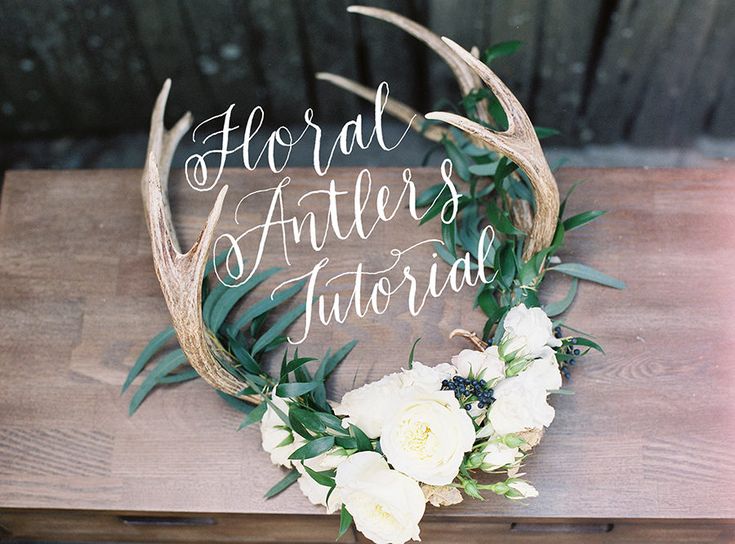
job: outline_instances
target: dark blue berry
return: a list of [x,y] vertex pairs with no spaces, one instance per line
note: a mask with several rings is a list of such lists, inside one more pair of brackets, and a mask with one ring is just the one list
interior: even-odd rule
[[473,406],[469,403],[467,403],[466,405],[465,403],[464,409],[468,411],[470,411],[472,407]]
[[481,388],[485,388],[487,384],[487,382],[486,381],[481,379],[478,383]]
[[581,354],[581,351],[578,349],[574,349],[573,352],[573,354],[577,356]]
[[483,409],[487,406],[486,405],[483,401],[479,401],[478,404],[478,408]]
[[576,364],[576,360],[574,359],[570,359],[568,362],[569,365],[574,366]]
[[459,390],[455,390],[455,397],[458,399],[462,396],[460,391]]

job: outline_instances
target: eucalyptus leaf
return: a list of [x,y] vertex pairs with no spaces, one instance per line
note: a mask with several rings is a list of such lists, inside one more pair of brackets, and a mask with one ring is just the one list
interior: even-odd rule
[[470,163],[466,157],[452,140],[445,138],[443,142],[447,156],[451,161],[454,170],[461,179],[468,182],[471,176],[469,168]]
[[340,513],[340,524],[337,539],[338,540],[348,531],[353,521],[352,516],[344,505],[342,505]]
[[297,470],[293,469],[281,480],[265,493],[265,498],[268,499],[272,498],[279,494],[285,490],[298,480],[300,474]]
[[300,305],[288,312],[278,319],[275,324],[259,337],[251,349],[251,354],[254,356],[275,340],[297,319],[306,311],[306,303],[301,303]]
[[152,390],[159,384],[161,379],[173,371],[181,365],[187,362],[186,356],[181,348],[169,353],[165,356],[157,363],[146,377],[132,398],[129,407],[129,415],[133,415],[143,401]]
[[585,280],[590,281],[618,289],[625,289],[625,283],[615,278],[598,271],[589,266],[577,263],[563,263],[547,269],[550,271],[555,271],[563,273],[570,276]]
[[231,333],[237,334],[242,328],[250,322],[262,316],[267,312],[275,308],[300,292],[303,287],[307,282],[301,281],[291,287],[280,292],[271,297],[267,297],[249,307],[235,322],[230,329]]
[[545,313],[550,317],[553,317],[559,315],[568,309],[574,299],[577,292],[578,282],[577,278],[573,278],[569,289],[566,295],[560,300],[547,304],[544,308]]
[[260,422],[267,409],[268,405],[267,402],[262,402],[248,413],[243,421],[240,425],[238,429],[239,430],[243,429],[255,423]]
[[566,232],[573,230],[593,221],[608,212],[601,210],[591,210],[576,215],[564,220],[563,224]]
[[315,389],[321,382],[317,381],[313,381],[309,382],[280,383],[276,387],[276,396],[283,398],[295,398],[306,394]]
[[235,304],[251,291],[276,273],[282,269],[274,267],[254,275],[249,280],[238,286],[229,288],[227,292],[222,295],[212,309],[210,315],[210,319],[207,324],[212,331],[218,331]]
[[523,45],[523,41],[514,40],[510,41],[505,41],[497,43],[489,47],[483,52],[482,57],[483,62],[489,64],[496,59],[504,56],[508,56],[513,54]]
[[146,346],[140,354],[130,370],[122,387],[122,392],[124,393],[144,368],[150,360],[169,340],[175,336],[175,331],[173,327],[168,328],[157,334]]
[[334,447],[335,441],[335,436],[324,436],[310,441],[293,452],[288,458],[292,460],[303,460],[315,457],[327,452]]

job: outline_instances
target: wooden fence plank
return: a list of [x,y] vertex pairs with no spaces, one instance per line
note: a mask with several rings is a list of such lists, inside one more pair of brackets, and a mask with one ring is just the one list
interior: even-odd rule
[[539,35],[539,20],[541,8],[539,0],[496,0],[492,3],[488,22],[490,30],[489,35],[490,41],[484,43],[483,47],[500,42],[514,40],[523,41],[523,45],[513,56],[500,58],[493,62],[492,67],[519,99],[524,106],[528,106],[532,87]]
[[273,2],[266,0],[252,0],[241,5],[248,18],[249,31],[255,35],[256,53],[265,81],[265,96],[261,103],[266,111],[265,123],[282,123],[301,119],[308,103],[308,97],[306,77],[300,44],[298,39],[297,22],[293,6],[288,2],[281,1]]
[[[426,84],[421,73],[421,67],[427,57],[425,46],[401,30],[387,23],[362,15],[354,14],[363,39],[367,64],[368,84],[374,88],[382,81],[387,81],[390,87],[391,96],[420,110],[425,109],[424,104],[429,105],[426,95]],[[415,16],[413,0],[372,0],[364,3],[371,6],[392,10],[410,18]]]
[[676,133],[676,125],[683,109],[686,105],[687,90],[692,80],[694,71],[701,60],[710,28],[714,21],[717,5],[716,0],[700,0],[696,2],[685,2],[680,5],[672,30],[650,74],[651,78],[641,105],[634,114],[635,118],[630,137],[634,143],[663,145],[673,143]]
[[[436,34],[449,37],[466,49],[476,46],[483,48],[488,44],[488,32],[485,26],[489,4],[486,0],[466,0],[459,5],[445,0],[432,0],[429,6],[429,14],[428,27]],[[458,103],[461,98],[458,85],[451,71],[443,60],[436,54],[430,52],[428,60],[430,106],[439,105],[441,110],[446,110],[448,106],[439,102],[445,99],[449,100],[453,103]]]
[[595,69],[595,75],[582,122],[585,138],[600,144],[618,141],[624,137],[626,128],[635,117],[647,84],[650,84],[650,74],[654,69],[660,50],[660,44],[665,42],[677,12],[678,0],[650,0],[645,4],[632,0],[622,0],[614,13],[611,26],[599,64]]
[[[696,64],[688,91],[680,105],[680,110],[668,142],[679,144],[688,144],[699,134],[703,132],[720,95],[720,90],[724,80],[732,71],[732,60],[735,56],[735,42],[732,38],[735,34],[735,2],[718,2],[711,34],[706,41],[705,48],[700,61]],[[731,127],[735,117],[730,117]]]
[[174,0],[159,0],[152,2],[148,0],[129,0],[134,15],[137,32],[136,37],[145,53],[151,68],[156,88],[160,88],[166,78],[171,78],[173,83],[171,92],[170,107],[166,109],[172,119],[176,118],[190,109],[196,118],[201,118],[206,113],[215,109],[213,101],[196,66],[190,33],[182,14],[179,3]]
[[353,117],[362,106],[352,94],[327,83],[314,81],[314,72],[331,72],[355,80],[359,79],[359,63],[355,48],[355,37],[352,30],[354,15],[347,13],[346,8],[352,3],[347,0],[295,0],[294,4],[299,18],[299,22],[305,33],[306,46],[304,53],[309,69],[306,77],[311,80],[315,95],[309,105],[314,108],[316,118],[339,122],[343,122]]
[[206,87],[214,102],[214,110],[206,112],[207,117],[223,112],[231,104],[236,104],[236,116],[244,116],[260,101],[255,89],[262,86],[262,81],[255,73],[252,61],[253,51],[248,41],[246,22],[236,3],[231,0],[214,0],[203,2],[196,0],[185,0],[181,3],[183,16],[188,18],[190,27],[193,31],[190,39],[194,48],[194,59],[197,67],[204,79]]

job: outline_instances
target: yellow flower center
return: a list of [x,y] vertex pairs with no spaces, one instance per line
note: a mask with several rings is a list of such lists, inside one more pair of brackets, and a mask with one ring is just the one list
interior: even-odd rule
[[422,459],[429,457],[434,447],[436,436],[427,422],[408,419],[402,422],[400,428],[400,440],[402,448],[406,451],[414,453],[416,456]]

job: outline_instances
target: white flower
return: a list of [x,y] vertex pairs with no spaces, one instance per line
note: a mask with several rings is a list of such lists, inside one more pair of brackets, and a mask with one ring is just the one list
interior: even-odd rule
[[[302,437],[293,432],[293,441],[289,444],[278,446],[286,441],[291,433],[286,427],[284,422],[269,404],[260,423],[263,450],[269,453],[273,464],[280,465],[291,468],[292,463],[288,458],[293,452],[305,443]],[[287,415],[289,410],[288,405],[285,399],[272,395],[271,400],[274,405],[285,414]]]
[[504,362],[500,359],[497,346],[490,346],[483,352],[468,349],[462,350],[459,354],[452,357],[452,364],[457,368],[458,374],[464,377],[469,377],[470,373],[476,379],[483,379],[488,382],[504,377]]
[[546,391],[555,391],[562,388],[562,379],[560,370],[553,350],[547,347],[544,354],[543,358],[537,359],[531,362],[519,375],[531,381]]
[[506,466],[515,464],[522,456],[518,448],[512,448],[501,442],[489,442],[482,451],[485,455],[481,468],[484,471],[490,472]]
[[504,334],[501,342],[504,354],[516,353],[516,357],[520,356],[534,358],[541,356],[545,353],[544,346],[556,347],[561,346],[561,341],[553,336],[552,322],[541,308],[527,308],[523,303],[511,309],[507,314],[503,322]]
[[505,494],[506,498],[516,500],[537,497],[539,494],[535,487],[528,483],[522,480],[514,480],[507,481],[507,484],[513,492]]
[[505,379],[496,386],[494,393],[495,400],[488,413],[488,420],[497,434],[502,435],[524,431],[550,425],[556,412],[546,401],[547,393],[546,389],[540,386],[533,374],[527,376],[522,373],[517,376]]
[[407,391],[440,391],[442,381],[452,376],[455,369],[450,365],[444,364],[433,367],[426,366],[418,362],[414,362],[412,369],[388,375],[377,381],[365,385],[359,388],[346,393],[339,404],[333,407],[336,415],[348,416],[342,423],[347,427],[350,423],[360,428],[369,438],[378,438],[385,423],[394,412]]
[[475,438],[474,426],[470,418],[450,391],[424,392],[417,390],[397,407],[382,431],[380,442],[381,448],[389,463],[396,469],[423,483],[440,486],[450,484],[457,474],[465,452],[471,451]]
[[419,523],[424,513],[426,500],[418,483],[404,474],[390,468],[384,458],[376,452],[359,452],[351,456],[337,467],[335,492],[352,516],[357,529],[376,544],[403,544],[410,540],[419,540]]
[[329,497],[329,502],[327,498],[330,488],[319,483],[312,478],[305,469],[303,465],[316,472],[320,472],[337,468],[341,463],[347,459],[347,456],[331,452],[327,452],[316,457],[305,460],[301,462],[294,462],[294,466],[301,474],[298,480],[298,484],[302,492],[312,504],[325,506],[329,514],[336,512],[342,505],[334,491]]

